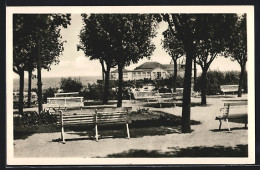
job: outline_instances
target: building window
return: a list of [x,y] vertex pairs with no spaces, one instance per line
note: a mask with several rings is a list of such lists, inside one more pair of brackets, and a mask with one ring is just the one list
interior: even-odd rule
[[157,79],[161,79],[161,72],[157,72]]
[[123,79],[127,79],[128,77],[128,73],[123,73]]

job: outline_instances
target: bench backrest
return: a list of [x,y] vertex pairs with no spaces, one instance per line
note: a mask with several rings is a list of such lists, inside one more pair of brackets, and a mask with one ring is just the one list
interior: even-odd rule
[[237,101],[225,102],[224,105],[224,114],[227,116],[231,114],[237,114],[246,115],[248,111],[247,108],[247,100],[240,100],[242,101]]
[[78,111],[70,112],[66,112],[59,111],[60,113],[60,120],[56,124],[66,126],[71,125],[77,125],[81,124],[84,125],[103,124],[109,124],[113,123],[122,124],[129,122],[128,112],[132,109],[128,107],[129,108],[119,108],[99,109],[101,110],[95,109],[90,109]]
[[240,102],[226,102],[225,101],[224,106],[231,106],[229,107],[234,106],[240,106],[247,105],[248,102],[246,101],[242,101]]
[[138,97],[142,97],[155,96],[156,94],[156,92],[144,91],[137,91],[133,92],[133,94],[135,98]]
[[237,92],[238,90],[238,85],[221,85],[220,88],[223,93],[228,92]]
[[79,93],[80,92],[71,92],[69,93],[54,93],[54,96],[57,97],[78,97]]
[[55,97],[53,98],[47,98],[47,107],[71,107],[75,106],[82,107],[84,106],[84,102],[83,97]]
[[128,112],[126,111],[117,111],[115,112],[97,112],[96,117],[96,123],[99,124],[113,124],[111,123],[123,124],[128,123]]
[[160,93],[158,94],[162,97],[160,98],[172,98],[177,95],[174,95],[176,94],[171,93]]

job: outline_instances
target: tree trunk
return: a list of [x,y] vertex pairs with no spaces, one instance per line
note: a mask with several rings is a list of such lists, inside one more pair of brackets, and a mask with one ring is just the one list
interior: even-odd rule
[[193,88],[194,86],[193,90],[196,91],[197,91],[197,75],[196,62],[196,58],[194,57],[193,61],[194,59],[194,79]]
[[238,97],[242,97],[242,89],[244,76],[245,68],[242,64],[241,66],[241,71],[239,81],[238,95]]
[[191,89],[191,83],[192,65],[192,61],[193,55],[192,50],[190,50],[192,47],[192,45],[191,45],[187,47],[186,60],[185,70],[184,81],[183,101],[182,110],[182,133],[189,133],[191,132],[190,121],[190,107],[191,99],[190,101]]
[[103,104],[107,104],[108,103],[109,91],[109,81],[110,67],[107,67],[107,70],[105,72],[105,82],[104,89],[103,100]]
[[206,99],[206,95],[207,83],[207,79],[206,75],[207,71],[208,70],[202,69],[201,80],[200,84],[201,86],[201,105],[205,105],[207,104]]
[[30,108],[31,106],[31,89],[32,75],[32,71],[28,71],[28,97],[27,104],[27,108]]
[[119,77],[118,81],[119,79],[118,84],[118,96],[117,107],[122,107],[122,85],[123,81],[122,83],[123,79],[123,70],[122,72],[123,66],[122,68],[121,64],[118,64],[118,77],[119,75],[118,79]]
[[19,114],[22,115],[23,115],[23,111],[24,99],[23,101],[24,95],[23,96],[24,86],[24,71],[20,71],[19,74],[20,78],[20,82],[18,83],[20,83],[19,92]]
[[41,62],[40,47],[40,40],[38,36],[37,46],[38,44],[37,60],[37,78],[38,94],[38,114],[41,114],[42,110],[42,88],[41,73]]
[[174,69],[173,82],[173,91],[176,92],[176,86],[177,72],[177,60],[174,60],[173,58],[174,64]]

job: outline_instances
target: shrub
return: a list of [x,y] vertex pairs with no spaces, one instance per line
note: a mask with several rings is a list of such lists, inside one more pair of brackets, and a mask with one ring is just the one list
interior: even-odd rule
[[[233,71],[224,72],[216,71],[208,71],[207,74],[207,90],[206,90],[208,95],[212,95],[214,94],[221,93],[220,86],[223,85],[238,85],[239,83],[239,72]],[[200,83],[201,77],[199,76],[197,80],[197,88],[199,91],[201,90],[200,85],[201,87]]]
[[60,88],[65,92],[79,92],[83,87],[82,83],[79,78],[77,80],[76,78],[72,79],[71,77],[67,78],[62,78],[60,84]]
[[236,85],[234,84],[238,85],[239,83],[239,76],[240,72],[234,71],[228,71],[230,72],[225,72],[225,78],[223,84],[228,85]]
[[43,100],[46,104],[47,101],[47,98],[50,97],[54,97],[54,93],[57,93],[57,88],[52,88],[50,87],[47,89],[46,90],[43,94]]
[[103,85],[101,84],[97,84],[93,83],[95,84],[88,84],[87,87],[82,90],[79,94],[79,95],[84,97],[84,99],[93,100],[101,100],[103,97]]

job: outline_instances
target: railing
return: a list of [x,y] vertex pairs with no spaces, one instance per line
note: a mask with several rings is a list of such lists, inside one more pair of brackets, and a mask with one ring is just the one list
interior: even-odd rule
[[52,98],[47,98],[47,107],[74,107],[79,106],[77,107],[82,107],[84,106],[84,102],[83,97],[56,97]]
[[68,93],[56,93],[54,94],[56,98],[57,97],[77,97],[79,94],[79,92],[72,92]]
[[238,87],[240,86],[236,85],[221,85],[220,88],[223,93],[232,92],[238,92]]

